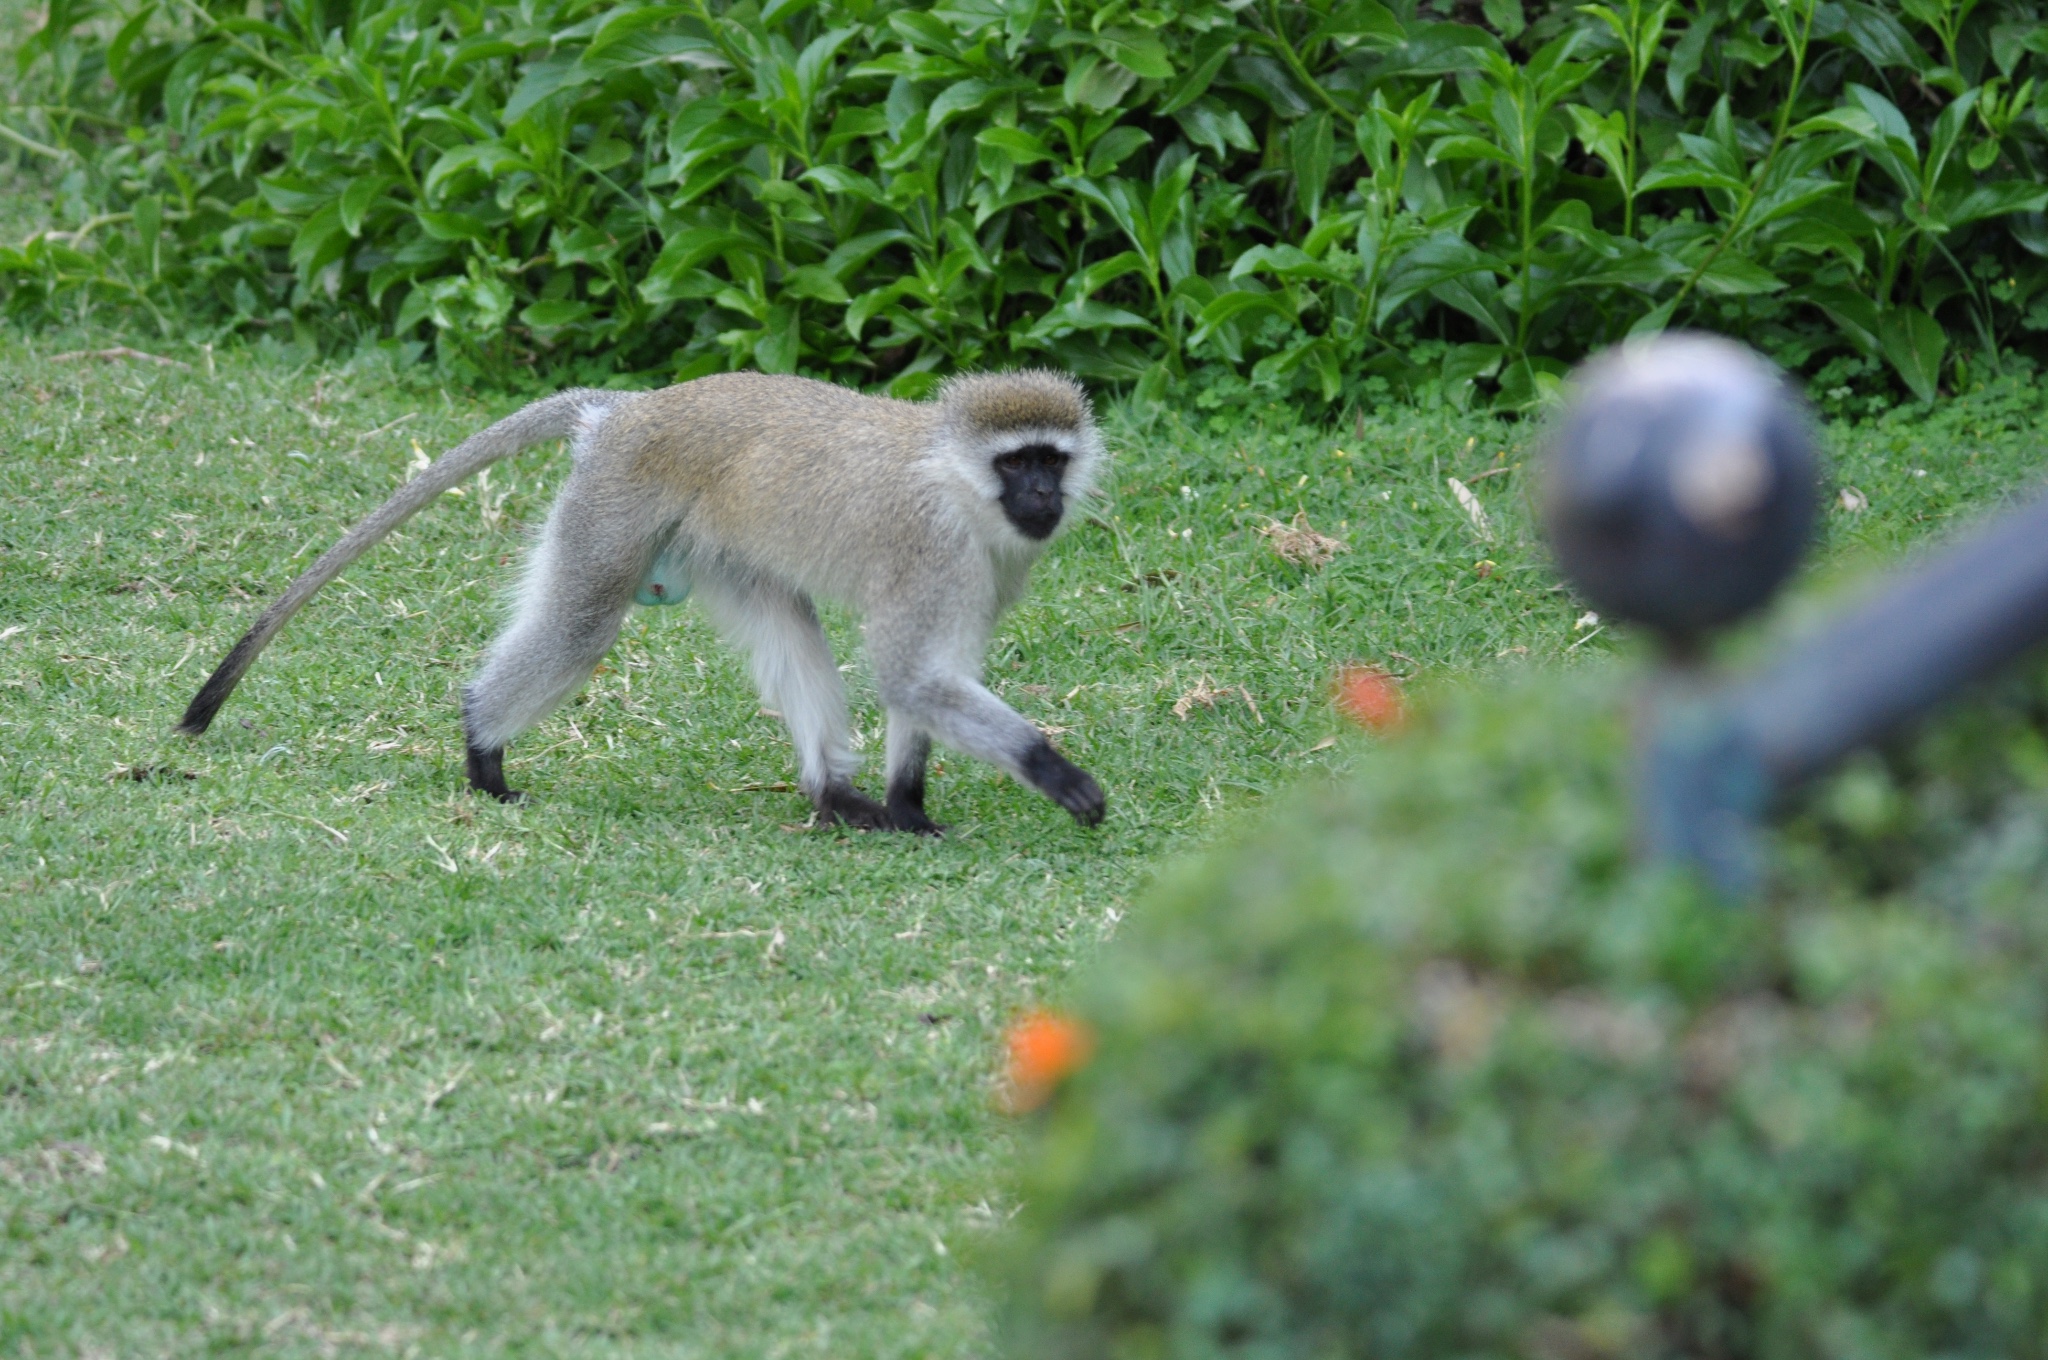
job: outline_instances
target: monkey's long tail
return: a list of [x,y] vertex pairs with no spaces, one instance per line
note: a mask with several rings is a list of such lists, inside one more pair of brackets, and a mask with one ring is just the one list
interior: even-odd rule
[[205,732],[246,671],[277,632],[319,590],[375,544],[448,489],[494,463],[534,445],[571,436],[591,413],[610,409],[633,393],[573,388],[534,403],[470,437],[435,461],[352,529],[289,586],[236,643],[193,698],[176,730],[194,737]]

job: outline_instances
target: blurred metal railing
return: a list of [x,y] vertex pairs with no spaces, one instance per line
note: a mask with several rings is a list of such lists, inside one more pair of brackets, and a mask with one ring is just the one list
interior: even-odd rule
[[2048,496],[2034,501],[1893,573],[1869,596],[1749,675],[1718,680],[1699,663],[1705,633],[1761,606],[1796,564],[1810,535],[1818,495],[1811,425],[1777,371],[1735,344],[1696,336],[1671,336],[1590,361],[1552,438],[1544,496],[1551,538],[1565,573],[1596,608],[1645,624],[1662,636],[1667,660],[1649,688],[1637,786],[1639,833],[1650,855],[1693,865],[1731,896],[1754,892],[1764,870],[1758,828],[1779,798],[1853,752],[1900,730],[1970,683],[1990,675],[2048,639]]

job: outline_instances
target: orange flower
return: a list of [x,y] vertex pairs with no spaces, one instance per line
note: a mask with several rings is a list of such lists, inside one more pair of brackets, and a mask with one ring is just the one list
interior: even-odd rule
[[1368,730],[1382,732],[1398,729],[1405,722],[1406,714],[1399,682],[1380,667],[1353,663],[1340,668],[1333,686],[1335,703],[1345,716]]
[[1043,1008],[1023,1015],[1010,1027],[1006,1039],[1008,1059],[1006,1104],[1012,1113],[1021,1113],[1041,1106],[1060,1082],[1084,1065],[1092,1053],[1095,1041],[1092,1031],[1078,1020]]

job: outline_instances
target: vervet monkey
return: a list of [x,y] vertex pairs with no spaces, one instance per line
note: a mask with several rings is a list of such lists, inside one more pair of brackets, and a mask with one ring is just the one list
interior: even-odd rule
[[[744,373],[707,377],[649,393],[573,389],[531,404],[445,453],[329,549],[262,614],[196,694],[178,728],[202,734],[264,646],[315,592],[424,505],[487,466],[537,443],[569,438],[573,467],[530,554],[510,625],[496,638],[462,696],[469,782],[474,789],[513,802],[502,768],[505,746],[576,692],[612,644],[632,603],[672,602],[693,590],[724,635],[748,651],[763,702],[783,715],[798,756],[801,786],[824,823],[938,834],[923,805],[932,738],[1003,768],[1092,827],[1104,817],[1105,797],[1098,783],[981,683],[982,660],[995,620],[1024,593],[1029,569],[1092,486],[1105,454],[1085,393],[1069,378],[1040,370],[952,378],[925,404],[878,398],[803,378]],[[820,597],[860,611],[880,698],[887,711],[885,803],[857,791],[841,677],[812,605]]]

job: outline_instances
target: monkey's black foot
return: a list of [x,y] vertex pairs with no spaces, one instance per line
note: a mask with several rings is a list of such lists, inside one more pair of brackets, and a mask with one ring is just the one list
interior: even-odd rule
[[1088,773],[1064,757],[1048,741],[1041,741],[1022,759],[1023,773],[1031,784],[1068,811],[1081,826],[1090,827],[1098,825],[1105,815],[1106,797],[1099,785]]
[[893,801],[888,806],[890,829],[938,838],[946,833],[947,827],[931,820],[921,807],[901,805]]
[[947,828],[929,819],[924,808],[925,784],[922,769],[912,778],[892,782],[885,798],[891,829],[934,837],[942,836]]
[[863,795],[849,783],[828,786],[813,799],[820,825],[844,825],[857,830],[894,830],[889,811],[884,805]]
[[502,803],[516,803],[525,801],[526,795],[507,786],[503,770],[504,747],[485,750],[472,745],[467,747],[467,777],[472,790],[489,795]]

